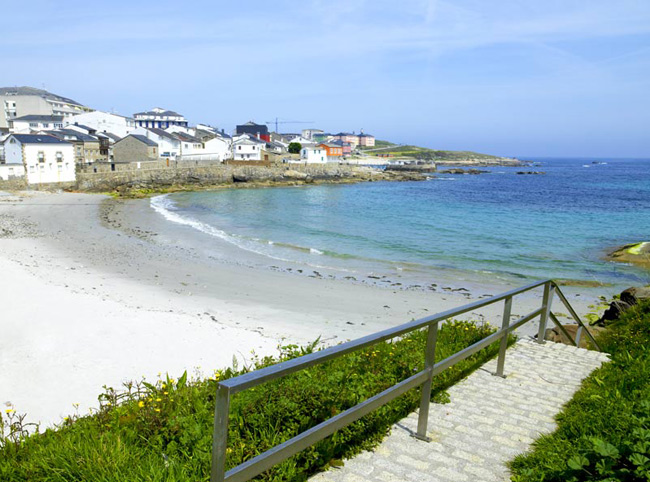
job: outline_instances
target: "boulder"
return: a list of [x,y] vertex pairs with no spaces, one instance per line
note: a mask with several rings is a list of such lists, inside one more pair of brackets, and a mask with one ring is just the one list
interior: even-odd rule
[[287,179],[298,180],[305,180],[309,177],[308,174],[294,170],[288,170],[283,173],[283,177]]
[[608,307],[595,325],[602,326],[606,325],[610,322],[615,320],[619,318],[622,313],[631,307],[631,305],[621,300],[615,300],[610,303],[609,309]]
[[631,306],[636,304],[640,301],[650,300],[650,287],[631,287],[621,292],[620,296],[620,300],[625,303]]
[[[545,340],[561,343],[574,346],[573,345],[570,340],[566,338],[559,328],[555,326],[546,330],[545,335]],[[578,324],[567,324],[562,326],[574,340],[578,330]],[[587,347],[589,338],[583,329],[583,331],[579,345],[581,347]],[[594,337],[598,333],[604,330],[604,328],[592,326],[587,328]]]

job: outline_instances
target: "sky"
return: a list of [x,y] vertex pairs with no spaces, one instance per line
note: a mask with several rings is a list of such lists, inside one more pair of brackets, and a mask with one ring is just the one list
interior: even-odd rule
[[261,124],[279,119],[281,132],[297,132],[305,128],[319,128],[329,132],[364,130],[380,139],[441,149],[466,150],[516,157],[650,157],[650,0],[399,0],[333,0],[224,2],[220,1],[172,2],[160,1],[53,2],[0,0],[3,33],[0,42],[0,86],[29,85],[69,97],[93,108],[128,115],[158,106],[180,112],[193,124],[202,122],[232,131],[237,124],[252,120]]

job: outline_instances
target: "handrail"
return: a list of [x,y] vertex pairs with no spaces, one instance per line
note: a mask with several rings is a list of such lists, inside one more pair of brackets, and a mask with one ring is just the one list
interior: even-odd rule
[[573,318],[579,326],[579,329],[577,333],[576,339],[574,342],[575,346],[579,346],[580,340],[580,336],[583,329],[587,334],[595,348],[599,351],[601,351],[600,347],[591,333],[581,320],[555,281],[551,281],[551,283],[555,288],[558,294],[560,299],[564,305],[569,311]]
[[[500,340],[496,375],[503,377],[508,334],[517,328],[539,316],[540,320],[538,342],[543,343],[547,320],[558,321],[550,310],[553,295],[556,291],[582,329],[583,324],[555,282],[550,279],[537,282],[497,295],[375,333],[367,336],[219,382],[217,388],[214,423],[211,482],[244,482],[348,425],[413,388],[421,387],[421,397],[417,432],[413,437],[428,441],[426,434],[433,376],[452,366],[491,344]],[[384,341],[423,328],[429,328],[425,353],[425,365],[423,370],[370,398],[280,444],[226,472],[225,468],[230,402],[231,396],[241,391]],[[445,359],[435,363],[435,351],[439,323],[452,317],[505,300],[505,304],[501,328],[494,333]],[[544,292],[541,306],[510,324],[512,297],[544,285]],[[587,329],[588,334],[597,348],[595,341]]]

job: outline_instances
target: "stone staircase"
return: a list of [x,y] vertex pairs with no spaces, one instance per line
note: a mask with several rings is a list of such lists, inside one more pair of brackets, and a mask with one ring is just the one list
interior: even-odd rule
[[536,438],[555,429],[554,417],[579,388],[582,380],[608,359],[606,354],[551,342],[539,344],[529,339],[522,339],[507,351],[505,366],[506,379],[491,375],[496,369],[496,360],[492,360],[465,379],[448,390],[451,402],[447,404],[431,404],[427,434],[433,441],[425,443],[410,436],[417,429],[417,411],[393,426],[390,435],[373,451],[363,453],[345,462],[344,467],[331,469],[310,478],[311,482],[411,481],[415,482],[486,481],[509,481],[509,473],[506,463],[519,453],[525,452]]

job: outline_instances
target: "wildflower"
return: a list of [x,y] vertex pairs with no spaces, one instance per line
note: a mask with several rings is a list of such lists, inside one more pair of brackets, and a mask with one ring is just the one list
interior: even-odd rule
[[162,411],[158,408],[153,409],[157,412],[158,412]]
[[144,401],[139,401],[138,404],[139,407],[142,408],[143,408],[145,404]]
[[166,391],[163,392],[164,395],[168,395],[168,392]]
[[228,454],[232,453],[232,449],[231,448],[227,448],[226,451],[227,455]]
[[156,402],[159,402],[163,400],[160,398],[156,398]]
[[13,409],[7,409],[4,411],[8,414],[15,412],[15,410]]

